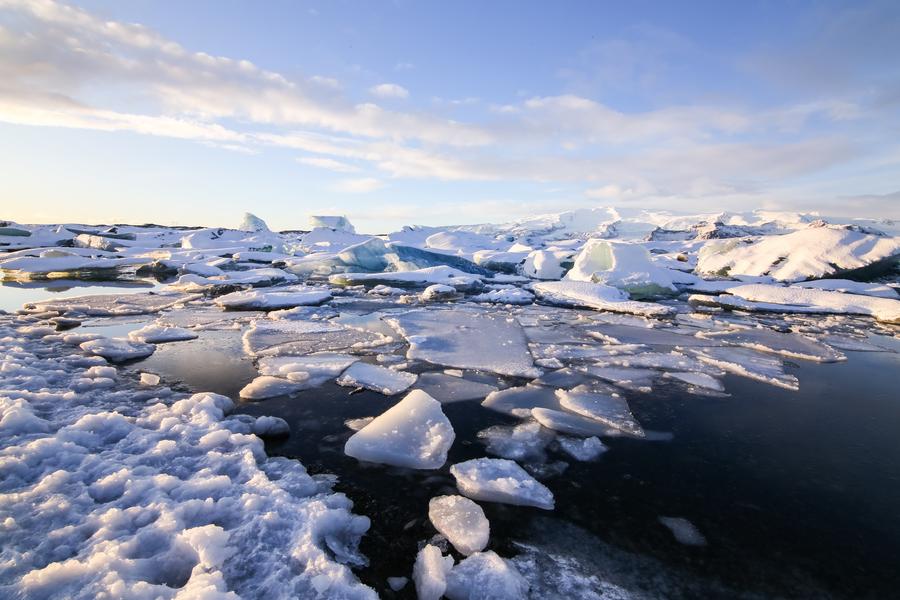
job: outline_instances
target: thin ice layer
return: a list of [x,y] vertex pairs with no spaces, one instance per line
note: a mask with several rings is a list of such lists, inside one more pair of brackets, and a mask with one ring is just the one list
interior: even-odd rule
[[541,373],[534,365],[522,328],[515,320],[493,312],[477,312],[458,310],[417,310],[386,318],[409,342],[408,358],[427,361],[436,364],[459,368],[489,371],[504,375],[527,377],[536,377]]

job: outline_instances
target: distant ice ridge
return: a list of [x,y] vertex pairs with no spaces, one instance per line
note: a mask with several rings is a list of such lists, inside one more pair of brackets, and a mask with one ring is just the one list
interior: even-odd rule
[[[0,510],[4,559],[0,565],[0,597],[155,597],[286,598],[309,597],[376,598],[374,591],[358,582],[349,567],[366,563],[355,548],[370,524],[367,518],[351,514],[352,503],[342,494],[331,492],[329,478],[310,477],[298,461],[266,457],[259,434],[279,433],[285,425],[246,417],[225,417],[233,402],[217,394],[176,395],[166,388],[148,387],[141,389],[118,380],[102,358],[75,354],[56,342],[24,338],[0,316],[0,479]],[[92,379],[104,383],[79,392],[74,382]]]

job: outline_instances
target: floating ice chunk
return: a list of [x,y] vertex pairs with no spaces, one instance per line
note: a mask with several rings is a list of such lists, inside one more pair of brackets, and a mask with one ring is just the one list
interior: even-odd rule
[[464,496],[477,500],[535,507],[550,510],[554,509],[554,500],[551,491],[531,476],[513,461],[504,459],[479,458],[452,465],[450,471],[455,478],[459,489]]
[[109,257],[97,258],[69,255],[36,257],[24,256],[0,259],[0,280],[58,279],[63,278],[104,278],[115,277],[118,270],[150,263],[152,259],[132,257],[124,258],[115,258]]
[[847,359],[844,355],[830,347],[817,341],[799,334],[783,333],[761,328],[748,329],[742,328],[723,331],[700,332],[699,337],[724,341],[731,344],[778,354],[794,358],[819,362],[835,362]]
[[507,459],[534,462],[542,462],[546,459],[545,448],[555,438],[555,434],[534,421],[529,421],[512,426],[497,425],[478,432],[477,436],[486,442],[486,449],[488,453]]
[[85,376],[91,378],[101,378],[116,379],[118,376],[117,368],[109,366],[92,366],[85,371]]
[[450,311],[418,310],[400,314],[385,319],[405,337],[410,345],[407,355],[409,359],[415,359],[452,367],[490,371],[504,375],[530,377],[536,377],[541,373],[535,368],[521,326],[515,321],[500,314],[456,310]]
[[538,407],[531,410],[531,414],[540,424],[549,429],[563,433],[582,437],[597,436],[617,436],[622,434],[622,431],[590,418],[558,410]]
[[482,399],[491,393],[497,391],[497,387],[489,384],[469,380],[462,377],[451,376],[446,374],[433,372],[427,372],[419,375],[415,386],[444,404],[453,402]]
[[417,286],[439,284],[451,286],[460,291],[476,289],[482,286],[480,277],[462,271],[448,266],[436,266],[408,271],[401,271],[382,273],[341,273],[332,275],[328,278],[330,283],[344,286],[371,283],[377,283],[396,286]]
[[639,244],[613,242],[597,239],[589,239],[575,259],[574,266],[565,276],[566,280],[599,283],[615,287],[627,291],[633,298],[644,298],[677,293],[670,270],[656,265],[651,260],[649,252]]
[[577,281],[536,282],[533,287],[537,296],[546,301],[567,306],[579,306],[616,312],[630,313],[648,316],[664,316],[675,312],[672,307],[650,302],[641,302],[629,300],[627,294],[616,288],[596,283]]
[[647,351],[638,353],[605,358],[594,362],[597,367],[621,367],[645,369],[657,369],[667,371],[716,371],[708,366],[694,358],[677,351],[667,352],[654,352]]
[[659,522],[670,530],[677,541],[682,544],[693,546],[705,546],[707,543],[706,539],[698,529],[691,522],[686,519],[678,517],[668,517],[660,516],[658,518]]
[[346,454],[360,460],[416,469],[438,469],[445,463],[448,451],[455,437],[452,426],[442,411],[440,403],[421,390],[413,390],[401,401],[374,419],[371,423],[355,434],[346,442],[344,450]]
[[585,438],[564,436],[558,436],[558,443],[563,450],[573,458],[579,461],[590,461],[595,459],[609,449],[595,436]]
[[401,590],[405,588],[409,581],[408,577],[387,577],[386,580],[390,589],[395,592],[399,592]]
[[290,434],[290,425],[283,419],[278,417],[265,415],[257,418],[254,422],[252,428],[253,433],[261,437],[274,437]]
[[889,286],[881,284],[869,282],[861,282],[844,279],[820,279],[822,280],[805,281],[794,284],[793,287],[798,287],[825,290],[893,299],[898,299],[898,294],[896,290]]
[[643,430],[632,414],[626,400],[622,397],[577,390],[557,390],[556,394],[563,408],[581,416],[589,418],[633,436],[644,437]]
[[797,281],[822,277],[863,268],[896,255],[900,252],[900,238],[880,237],[848,229],[832,227],[814,227],[783,235],[764,237],[754,243],[748,244],[743,240],[736,239],[708,242],[699,252],[697,267],[699,273],[733,276],[740,275],[758,276],[769,275],[780,281]]
[[723,343],[696,337],[693,332],[687,333],[674,328],[654,327],[643,327],[619,324],[605,324],[590,327],[589,334],[605,341],[626,344],[656,345],[689,347],[694,346],[714,346],[721,345]]
[[490,393],[482,403],[482,406],[498,412],[520,417],[527,417],[533,408],[540,407],[556,409],[560,408],[559,402],[553,390],[540,386],[529,385],[510,388]]
[[445,595],[451,600],[519,600],[528,596],[529,584],[512,563],[502,558],[492,551],[475,553],[463,560],[451,570],[448,576]]
[[155,345],[139,342],[135,342],[122,338],[100,338],[93,340],[84,342],[79,345],[81,349],[91,354],[104,357],[112,362],[122,362],[130,360],[144,358],[154,353]]
[[169,327],[161,325],[157,323],[152,323],[140,329],[133,331],[128,334],[129,339],[133,341],[156,344],[161,343],[196,339],[198,334],[190,330],[177,327]]
[[367,291],[367,295],[380,296],[399,296],[407,293],[407,291],[403,289],[384,285],[377,285]]
[[339,385],[347,387],[362,387],[379,392],[385,395],[393,395],[404,391],[416,382],[417,376],[416,374],[399,371],[363,362],[355,362],[336,380]]
[[443,284],[434,284],[425,288],[420,295],[420,299],[424,301],[443,301],[458,298],[459,294],[455,288],[451,286]]
[[557,251],[547,250],[537,250],[528,254],[523,264],[523,270],[524,274],[535,279],[552,280],[558,280],[563,276],[567,269],[562,264],[572,260],[574,253],[570,250]]
[[331,292],[327,289],[304,286],[296,286],[269,290],[254,290],[234,292],[216,298],[215,303],[223,308],[235,310],[268,310],[290,308],[298,306],[309,306],[318,305],[331,299]]
[[666,372],[663,377],[676,379],[685,383],[698,387],[712,390],[720,392],[724,391],[724,386],[720,380],[708,374],[699,372]]
[[498,289],[472,296],[469,299],[476,302],[483,302],[501,304],[523,305],[530,304],[534,301],[534,294],[521,288],[512,287],[504,289]]
[[488,543],[490,530],[489,522],[480,506],[468,498],[457,495],[433,497],[429,502],[429,519],[436,529],[447,538],[457,551],[466,556],[482,551]]
[[152,373],[142,372],[140,375],[140,381],[141,385],[152,386],[159,385],[161,378],[157,375]]
[[274,376],[263,375],[255,378],[240,390],[239,395],[243,398],[254,400],[259,400],[277,396],[290,394],[307,388],[302,382],[297,382]]
[[346,420],[344,424],[353,431],[359,431],[374,420],[375,417],[364,417],[362,418],[354,419],[350,419]]
[[413,570],[413,579],[415,586],[418,600],[439,600],[444,596],[447,585],[446,579],[455,562],[452,556],[444,557],[438,547],[428,544],[417,555]]
[[900,323],[900,300],[859,295],[832,291],[758,284],[733,287],[728,295],[709,297],[694,295],[689,297],[690,302],[716,304],[754,311],[811,313],[857,314],[871,316],[880,321],[891,323]]
[[728,372],[788,389],[795,390],[799,389],[799,383],[796,377],[785,373],[782,361],[776,358],[763,355],[750,349],[720,347],[722,348],[708,348],[693,350],[700,360]]
[[202,292],[220,286],[236,286],[240,285],[261,286],[268,286],[297,281],[297,276],[277,268],[258,268],[241,271],[229,271],[223,276],[213,276],[209,277],[193,274],[182,275],[173,283],[168,285],[165,289],[189,292]]

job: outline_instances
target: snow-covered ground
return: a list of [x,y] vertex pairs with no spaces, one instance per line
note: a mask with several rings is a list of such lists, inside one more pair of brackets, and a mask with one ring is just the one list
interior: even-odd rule
[[[261,436],[287,435],[292,425],[278,419],[228,415],[237,399],[301,398],[334,381],[351,393],[366,388],[394,398],[388,410],[355,420],[343,451],[364,469],[375,465],[452,474],[457,494],[437,496],[424,514],[459,553],[427,541],[388,585],[415,588],[420,598],[517,598],[548,589],[547,576],[490,546],[490,524],[479,503],[560,509],[543,479],[561,475],[569,462],[604,460],[612,437],[664,444],[669,434],[643,428],[628,399],[673,386],[688,396],[720,398],[729,395],[728,374],[792,391],[801,385],[786,361],[843,362],[847,351],[888,352],[871,334],[898,338],[900,230],[893,222],[851,221],[782,213],[680,215],[595,208],[501,224],[403,230],[383,236],[360,235],[345,218],[318,216],[308,233],[276,233],[251,214],[235,229],[10,225],[18,234],[0,236],[0,278],[20,285],[64,279],[79,282],[151,280],[162,283],[149,292],[100,294],[33,301],[0,317],[0,595],[15,597],[375,597],[352,571],[367,564],[357,547],[375,515],[357,515],[330,475],[309,476],[300,461],[266,456]],[[234,397],[177,391],[179,382],[134,370],[161,345],[200,343],[213,334],[232,336],[258,373]],[[470,401],[518,422],[480,430],[481,457],[450,464],[447,454],[457,438],[446,405]],[[694,525],[675,514],[659,520],[683,544],[700,546],[707,542]]]

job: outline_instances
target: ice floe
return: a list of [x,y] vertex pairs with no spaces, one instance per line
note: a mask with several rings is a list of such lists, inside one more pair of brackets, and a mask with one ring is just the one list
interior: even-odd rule
[[143,358],[151,355],[155,350],[155,346],[151,344],[119,338],[100,338],[87,341],[80,344],[81,349],[91,354],[103,357],[113,362],[121,362]]
[[191,340],[197,338],[198,334],[192,330],[178,327],[169,327],[156,323],[152,323],[133,331],[128,334],[128,338],[133,341],[156,344],[160,343]]
[[360,387],[376,391],[386,395],[393,395],[404,391],[414,384],[418,378],[416,374],[399,371],[363,362],[356,362],[344,371],[337,381],[339,385],[349,387]]
[[534,507],[550,510],[554,509],[554,498],[549,489],[535,479],[513,461],[505,459],[480,458],[452,465],[450,471],[456,480],[457,486],[463,495],[476,500]]
[[617,288],[597,283],[581,281],[536,282],[533,287],[535,293],[542,300],[567,306],[578,306],[615,312],[629,313],[647,316],[665,316],[674,313],[674,308],[657,303],[629,300],[627,293]]
[[215,303],[223,308],[235,310],[271,310],[289,308],[300,306],[318,305],[331,299],[331,291],[327,289],[304,286],[295,286],[293,287],[277,288],[269,290],[254,290],[234,292],[216,298]]
[[455,433],[449,421],[442,412],[440,403],[420,390],[413,390],[399,402],[356,433],[345,443],[344,453],[360,460],[416,469],[436,469],[441,467],[447,459],[447,453],[455,438]]

